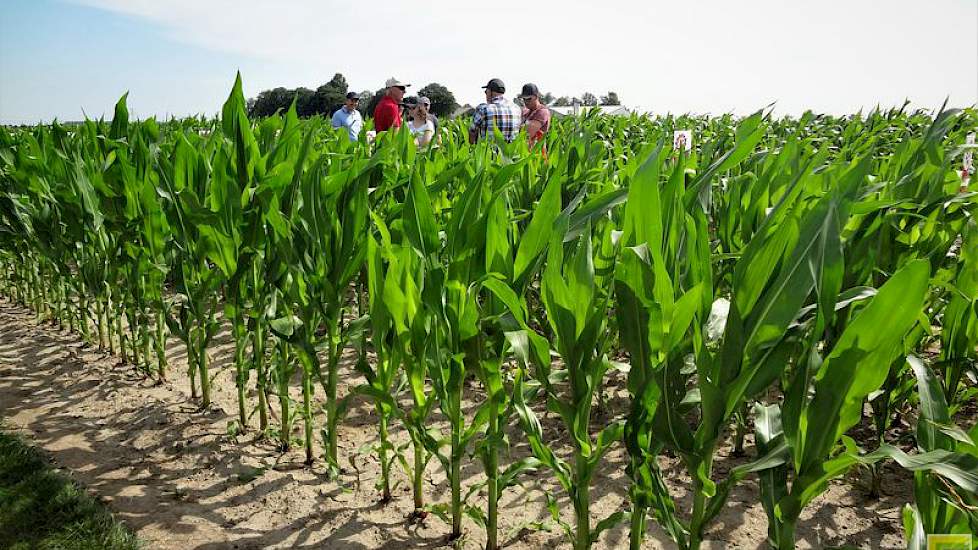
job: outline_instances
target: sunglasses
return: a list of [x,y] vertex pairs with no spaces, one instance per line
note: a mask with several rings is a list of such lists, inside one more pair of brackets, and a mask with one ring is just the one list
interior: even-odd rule
[[406,87],[404,86],[394,86],[403,92],[404,91],[406,91]]

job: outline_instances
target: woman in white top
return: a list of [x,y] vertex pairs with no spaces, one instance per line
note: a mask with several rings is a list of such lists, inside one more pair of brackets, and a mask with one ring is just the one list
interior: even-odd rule
[[407,125],[418,147],[427,146],[433,138],[435,130],[433,121],[429,119],[428,114],[430,107],[430,99],[421,95],[415,104],[411,107],[410,112],[412,119]]

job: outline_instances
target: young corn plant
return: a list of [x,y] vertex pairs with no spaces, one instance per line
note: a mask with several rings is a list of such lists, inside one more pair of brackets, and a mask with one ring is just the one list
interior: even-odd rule
[[[411,332],[412,346],[416,348],[421,336],[427,336],[428,371],[438,404],[449,423],[448,454],[442,451],[441,438],[431,433],[419,433],[411,437],[423,437],[431,453],[438,458],[448,474],[451,498],[447,508],[436,506],[433,510],[452,522],[451,540],[456,541],[462,537],[462,518],[467,515],[487,529],[487,548],[498,547],[498,502],[501,494],[531,462],[524,462],[505,467],[500,464],[499,450],[505,446],[503,430],[511,411],[502,371],[506,340],[498,330],[496,320],[510,307],[518,307],[514,292],[498,279],[509,274],[487,275],[511,255],[508,216],[504,196],[520,166],[517,162],[497,170],[483,169],[472,178],[460,178],[461,187],[451,204],[451,216],[439,225],[426,187],[417,173],[412,175],[401,216],[401,228],[406,241],[423,263],[420,309],[430,316],[429,328],[422,331],[405,326],[398,329],[404,334]],[[468,504],[469,498],[484,485],[475,483],[463,494],[461,473],[462,461],[474,442],[488,476],[485,485],[489,494],[488,514]],[[473,375],[481,381],[488,396],[469,422],[462,405],[468,375]],[[408,365],[413,393],[419,394],[418,387],[422,382]],[[392,304],[404,298],[391,295]]]
[[[403,349],[398,340],[398,330],[406,331],[405,319],[415,316],[420,296],[407,265],[392,253],[384,257],[385,250],[392,252],[392,246],[381,247],[371,232],[367,239],[367,265],[370,333],[374,356],[373,367],[365,359],[359,362],[361,371],[366,379],[366,384],[354,391],[369,396],[374,402],[378,420],[378,439],[377,452],[381,467],[381,476],[378,482],[382,503],[388,503],[392,499],[391,486],[391,468],[400,453],[390,439],[389,430],[390,421],[397,416],[404,416],[396,399],[401,390],[399,376],[404,359],[402,355]],[[381,220],[377,230],[383,234],[382,239],[389,246],[390,237]],[[415,509],[423,508],[423,493],[415,495]],[[423,476],[423,465],[419,474]]]
[[[411,181],[402,212],[402,229],[407,241],[424,260],[424,288],[421,294],[423,306],[433,315],[430,333],[431,360],[428,371],[439,405],[449,424],[448,455],[442,451],[440,437],[427,438],[430,452],[439,459],[447,474],[450,492],[447,515],[441,506],[432,510],[450,519],[452,528],[449,539],[456,542],[462,538],[462,518],[472,509],[467,506],[462,491],[462,461],[469,445],[485,421],[479,418],[468,424],[462,405],[467,369],[478,359],[469,352],[478,332],[477,280],[485,273],[477,253],[485,239],[483,180],[476,178],[469,182],[456,197],[452,205],[452,217],[442,226],[437,222],[426,188],[416,173]],[[443,226],[445,235],[444,242],[438,235]]]
[[[956,276],[952,283],[946,285],[949,296],[941,318],[941,343],[939,361],[943,371],[943,386],[944,400],[955,412],[962,403],[975,398],[976,392],[974,381],[978,375],[976,368],[978,364],[978,224],[972,219],[961,236],[961,245],[957,254],[959,258]],[[973,384],[967,384],[969,374]]]
[[[300,122],[293,102],[281,128],[266,122],[261,126],[265,130],[256,137],[268,152],[263,159],[266,165],[274,167],[257,184],[253,191],[253,200],[246,213],[247,222],[242,245],[244,252],[237,274],[238,280],[232,279],[230,286],[233,299],[229,302],[237,315],[246,318],[252,349],[251,364],[240,363],[237,380],[239,396],[244,393],[250,370],[255,370],[260,434],[265,435],[269,429],[269,414],[267,392],[270,371],[266,356],[269,331],[288,339],[294,336],[294,324],[291,317],[278,317],[278,303],[282,286],[289,287],[292,274],[289,266],[296,263],[294,257],[295,245],[292,208],[299,191],[299,185],[309,153],[314,133],[311,129],[303,135],[304,126]],[[250,143],[243,133],[241,144]],[[239,287],[239,292],[234,292],[235,282]]]
[[[210,383],[208,345],[220,327],[217,319],[219,291],[224,284],[239,278],[239,259],[242,255],[242,197],[251,198],[255,182],[265,178],[265,168],[245,112],[245,104],[239,75],[222,111],[221,132],[213,134],[206,140],[195,134],[178,135],[171,159],[160,157],[161,194],[166,200],[167,224],[173,229],[175,254],[180,267],[171,271],[176,294],[166,309],[166,325],[186,344],[192,395],[196,396],[195,377],[200,375],[201,407],[210,406]],[[248,272],[246,263],[241,266],[243,274]],[[234,145],[228,148],[225,139]]]
[[630,459],[628,473],[633,483],[630,489],[631,509],[630,548],[641,548],[648,515],[651,511],[674,540],[683,540],[687,535],[686,527],[676,518],[657,459],[667,438],[663,435],[670,423],[668,415],[686,414],[692,406],[683,404],[687,386],[682,373],[686,360],[702,342],[701,326],[712,301],[712,280],[706,219],[700,210],[687,215],[682,209],[684,159],[680,157],[666,183],[660,190],[659,181],[662,143],[641,163],[630,185],[624,216],[624,229],[619,241],[621,251],[615,273],[615,307],[621,343],[629,354],[630,366],[627,385],[631,401],[631,409],[626,421],[624,436]]
[[[370,182],[379,172],[380,158],[366,160],[355,157],[346,166],[324,153],[310,160],[311,164],[300,183],[295,203],[297,222],[294,238],[298,251],[295,258],[308,295],[302,302],[302,313],[304,342],[299,349],[303,363],[309,370],[311,379],[318,379],[325,393],[326,423],[324,434],[326,462],[335,476],[339,472],[338,449],[338,430],[343,411],[337,392],[340,358],[347,342],[356,337],[364,322],[347,315],[352,284],[360,274],[366,258],[369,211],[367,195]],[[316,349],[317,331],[321,323],[325,325],[326,371],[322,370]],[[328,168],[327,162],[336,163]]]
[[[473,425],[482,424],[481,435],[475,445],[483,466],[488,504],[485,514],[474,514],[486,530],[486,550],[499,549],[499,502],[505,490],[520,483],[521,475],[539,468],[542,464],[536,457],[529,457],[506,464],[504,453],[510,449],[506,429],[514,417],[515,410],[514,389],[520,385],[530,363],[549,364],[549,347],[546,341],[530,329],[527,302],[516,290],[525,290],[525,284],[515,280],[514,244],[516,240],[510,218],[510,209],[505,198],[513,196],[512,175],[523,163],[516,163],[492,173],[492,188],[502,192],[488,207],[485,224],[485,277],[478,283],[486,293],[480,301],[479,334],[471,351],[476,355],[475,370],[486,396],[476,411]],[[521,260],[520,266],[535,264],[544,251],[538,244],[546,242],[536,230],[543,228],[544,220],[555,214],[559,206],[559,197],[554,191],[531,221],[535,229],[524,234],[529,239],[520,243],[515,252]],[[523,368],[514,371],[506,368],[504,363],[511,354]],[[469,490],[470,494],[479,489],[483,484],[474,484]]]
[[782,472],[762,475],[762,480],[784,479],[783,469],[790,463],[795,475],[789,487],[780,483],[762,483],[762,500],[769,502],[769,533],[773,547],[784,549],[795,548],[794,530],[801,512],[812,499],[826,489],[828,481],[843,474],[859,462],[857,445],[844,434],[861,419],[863,406],[867,396],[883,384],[892,364],[903,351],[902,340],[919,319],[929,276],[928,264],[923,261],[914,261],[895,273],[862,310],[857,313],[824,359],[813,345],[809,350],[809,358],[796,372],[779,414],[773,410],[774,421],[761,425],[773,429],[780,422],[784,434],[766,433],[760,438],[769,442],[783,437],[782,443],[769,450],[769,454],[784,456],[786,464],[773,468]]
[[[371,234],[368,239],[368,274],[372,343],[378,355],[378,364],[369,376],[366,390],[384,410],[380,412],[398,415],[408,433],[412,449],[412,460],[409,466],[398,448],[397,455],[411,481],[413,501],[412,521],[421,521],[427,516],[423,484],[425,470],[432,455],[428,449],[437,447],[436,439],[428,425],[428,419],[436,401],[427,383],[427,376],[430,347],[430,316],[423,303],[421,294],[424,283],[423,262],[415,248],[405,243],[394,243],[387,225],[378,215],[371,215],[379,241]],[[402,372],[413,404],[407,408],[401,407],[390,388],[398,372]],[[382,486],[388,486],[389,469],[382,477]],[[388,450],[382,440],[381,449]]]
[[567,387],[562,387],[553,381],[554,375],[535,381],[544,393],[548,408],[558,414],[572,438],[573,456],[571,463],[557,456],[544,437],[540,423],[527,401],[533,394],[533,386],[518,379],[515,390],[515,406],[534,455],[542,464],[553,472],[561,486],[571,497],[576,523],[573,528],[559,517],[555,517],[577,550],[590,549],[603,530],[620,521],[624,515],[620,510],[592,526],[590,507],[590,489],[593,477],[605,454],[622,435],[623,422],[613,421],[593,436],[590,423],[593,404],[611,364],[607,354],[612,340],[606,329],[611,298],[610,277],[596,277],[590,229],[585,229],[580,236],[569,241],[565,252],[564,238],[567,233],[567,222],[565,218],[555,230],[547,252],[547,262],[543,272],[541,293],[550,327],[556,337],[556,348],[564,364]]
[[855,189],[862,183],[868,163],[862,161],[842,172],[838,189],[813,202],[800,200],[810,183],[805,181],[806,170],[798,170],[798,175],[745,248],[734,269],[730,307],[719,350],[716,354],[700,343],[694,347],[700,419],[694,432],[683,417],[688,411],[688,385],[676,368],[659,391],[660,399],[652,421],[656,427],[650,432],[682,459],[693,481],[693,506],[687,523],[675,513],[676,505],[668,491],[653,478],[651,484],[657,519],[682,548],[699,549],[707,526],[721,509],[733,484],[742,476],[764,465],[756,463],[746,465],[731,473],[720,485],[712,479],[714,457],[726,429],[733,417],[747,401],[766,389],[781,375],[797,346],[796,340],[785,337],[790,325],[800,314],[810,294],[818,287],[819,306],[835,307],[833,290],[841,268],[839,237],[847,206]]
[[884,450],[886,454],[914,473],[914,503],[905,505],[903,512],[904,527],[909,550],[926,550],[928,534],[972,534],[978,531],[978,486],[978,424],[974,425],[966,432],[952,423],[952,415],[939,380],[920,359],[910,356],[906,358],[916,376],[920,400],[920,415],[916,434],[918,454],[909,456],[892,447]]
[[[313,383],[318,380],[325,393],[326,425],[323,433],[326,461],[332,475],[339,475],[338,428],[343,411],[337,395],[339,361],[346,342],[355,335],[362,322],[347,319],[349,288],[360,272],[366,255],[367,201],[367,186],[379,162],[354,160],[348,167],[326,154],[309,148],[316,131],[314,122],[292,161],[287,157],[276,171],[286,175],[282,184],[287,190],[281,201],[281,214],[268,217],[278,240],[292,245],[288,248],[274,251],[271,263],[281,268],[281,275],[276,283],[284,296],[269,326],[277,335],[287,341],[302,366],[303,415],[305,426],[306,462],[313,462]],[[326,373],[322,369],[318,352],[321,325],[325,325]],[[335,162],[331,175],[326,167],[329,162]],[[294,115],[290,113],[287,124],[291,125]]]

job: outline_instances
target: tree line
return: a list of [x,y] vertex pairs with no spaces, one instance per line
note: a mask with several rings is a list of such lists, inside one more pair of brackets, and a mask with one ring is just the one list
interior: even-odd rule
[[[351,90],[345,77],[340,73],[336,73],[330,80],[315,89],[300,87],[292,89],[280,87],[262,91],[255,97],[247,101],[248,114],[252,117],[267,117],[279,112],[286,112],[295,99],[297,114],[304,118],[318,115],[329,116],[344,104],[346,94]],[[452,92],[439,83],[430,83],[417,90],[416,95],[428,97],[431,101],[431,112],[439,117],[451,116],[459,107]],[[542,95],[541,100],[544,104],[558,107],[576,104],[584,106],[611,105],[621,105],[618,94],[610,90],[606,95],[598,96],[590,92],[584,92],[580,97],[556,96],[548,92]],[[360,99],[359,110],[363,116],[370,116],[377,104],[386,92],[384,87],[374,91],[366,90],[359,92]]]
[[595,106],[599,105],[606,106],[614,106],[621,105],[617,92],[610,91],[606,94],[599,97],[590,92],[584,92],[580,98],[576,97],[572,97],[562,96],[554,100],[552,96],[550,96],[551,101],[545,103],[556,107],[569,106],[576,104],[586,106]]
[[[343,74],[337,72],[329,81],[313,90],[305,87],[291,88],[279,87],[262,91],[255,97],[247,101],[248,116],[259,117],[271,116],[277,112],[286,112],[295,99],[298,117],[310,117],[318,115],[329,116],[344,104],[346,95],[351,90]],[[438,116],[449,116],[459,107],[453,94],[443,85],[436,83],[431,83],[417,90],[417,95],[427,96],[431,101],[431,112]],[[359,92],[360,99],[359,108],[362,115],[369,116],[386,91],[383,87],[375,91],[366,90]]]

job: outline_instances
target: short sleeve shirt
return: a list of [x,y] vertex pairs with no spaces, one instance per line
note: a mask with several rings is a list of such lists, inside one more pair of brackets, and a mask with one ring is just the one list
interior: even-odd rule
[[512,142],[519,133],[522,118],[520,108],[515,105],[502,96],[497,96],[490,102],[479,105],[475,110],[470,130],[477,132],[480,138],[493,133],[495,128],[499,130],[507,142]]
[[332,128],[338,128],[343,127],[347,129],[351,141],[356,141],[361,130],[363,122],[360,114],[358,110],[353,110],[352,112],[348,112],[345,107],[342,107],[334,113],[331,120]]
[[424,124],[418,127],[415,127],[413,122],[408,124],[408,128],[410,132],[413,137],[418,137],[422,135],[427,132],[434,132],[435,130],[434,124],[429,118]]
[[385,131],[391,128],[399,128],[401,125],[400,106],[389,96],[384,96],[374,110],[374,123],[376,131]]
[[549,110],[546,106],[540,106],[540,107],[532,111],[526,108],[523,109],[522,116],[522,122],[524,126],[531,121],[535,121],[540,123],[540,128],[536,135],[530,137],[531,141],[536,141],[542,138],[549,130],[550,126],[551,114]]

